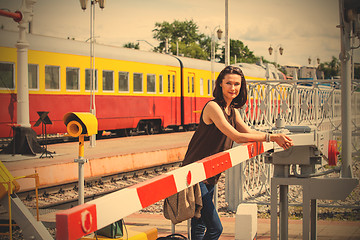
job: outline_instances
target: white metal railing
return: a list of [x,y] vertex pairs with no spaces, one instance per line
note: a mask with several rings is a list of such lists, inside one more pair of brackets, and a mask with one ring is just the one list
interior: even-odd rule
[[[331,130],[334,134],[336,140],[341,141],[341,81],[325,80],[319,80],[277,81],[265,81],[247,80],[248,96],[248,105],[244,106],[239,112],[247,124],[257,129],[268,130],[275,128],[277,119],[281,118],[286,125],[306,125],[315,127],[318,130]],[[243,201],[253,199],[261,194],[264,196],[258,200],[267,203],[270,199],[270,180],[272,176],[272,165],[265,163],[264,156],[258,156],[248,160],[237,167],[228,171],[226,175],[226,196],[230,210],[235,210],[239,203]],[[360,82],[354,81],[352,95],[352,153],[355,158],[360,157]],[[235,187],[236,189],[235,194],[240,199],[233,201],[234,197],[228,191]],[[240,186],[229,187],[229,182],[237,181]],[[234,179],[233,175],[240,179],[240,181]]]

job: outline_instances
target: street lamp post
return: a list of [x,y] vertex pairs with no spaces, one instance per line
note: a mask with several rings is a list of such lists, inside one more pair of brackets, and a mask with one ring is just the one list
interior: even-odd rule
[[[105,0],[91,0],[90,21],[90,64],[91,68],[90,79],[90,113],[96,116],[95,99],[95,45],[94,47],[95,39],[94,27],[95,19],[95,3],[99,3],[100,8],[103,9]],[[79,205],[84,204],[84,164],[88,161],[84,158],[80,158],[73,161],[78,162],[78,183],[79,187],[78,192],[78,201]],[[90,146],[95,148],[96,142],[96,134],[90,135]],[[87,0],[80,0],[81,8],[85,11],[87,3]]]
[[269,49],[268,47],[269,55],[272,55],[273,51],[275,51],[274,56],[275,66],[277,70],[277,54],[279,50],[280,55],[283,55],[284,48],[280,45],[282,44],[278,44],[275,48],[274,50],[271,45],[270,45]]
[[[215,81],[215,73],[214,69],[215,55],[215,47],[216,41],[215,34],[215,30],[218,28],[217,32],[216,30],[217,35],[217,39],[220,40],[222,38],[222,34],[223,32],[220,28],[220,26],[216,26],[211,32],[211,67],[212,81]],[[208,28],[207,26],[206,28]]]
[[[90,78],[90,113],[92,113],[95,117],[96,115],[95,94],[95,88],[96,84],[95,80],[95,4],[99,2],[99,6],[102,10],[105,6],[105,0],[91,0],[90,21],[90,65],[91,69]],[[90,145],[91,147],[95,147],[96,143],[96,136],[95,134],[91,136],[90,137]],[[80,0],[80,3],[82,10],[86,10],[88,0]]]
[[[316,65],[317,67],[320,63],[320,58],[318,57],[317,56],[316,61],[317,65]],[[309,65],[310,65],[312,61],[311,57],[309,57],[308,60]]]
[[[318,67],[320,63],[320,58],[318,57],[316,57],[316,63],[314,65],[314,79],[317,79],[316,72]],[[309,67],[311,67],[311,64],[312,60],[310,56],[309,57],[308,59]]]
[[225,60],[225,66],[231,65],[230,64],[230,46],[229,29],[229,0],[225,0],[225,52],[224,56]]

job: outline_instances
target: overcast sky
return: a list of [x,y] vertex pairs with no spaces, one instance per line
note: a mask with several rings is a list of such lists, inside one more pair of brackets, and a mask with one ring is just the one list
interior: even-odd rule
[[[322,62],[330,61],[333,55],[338,58],[340,50],[340,34],[337,26],[339,22],[338,0],[229,0],[229,20],[230,38],[243,41],[257,56],[263,56],[269,60],[274,61],[274,56],[269,56],[268,50],[270,43],[274,49],[281,45],[284,49],[284,55],[278,55],[277,62],[283,65],[308,65],[308,57],[315,59],[319,57]],[[106,0],[105,8],[101,10],[96,4],[96,26],[95,33],[98,42],[121,46],[125,43],[144,39],[157,47],[158,43],[153,37],[152,31],[156,22],[193,20],[199,27],[199,31],[204,34],[211,35],[211,31],[219,25],[224,32],[225,28],[225,0],[135,0],[131,1],[119,0]],[[34,33],[63,37],[73,37],[78,40],[85,40],[89,38],[90,32],[90,2],[87,10],[82,11],[78,0],[37,0],[34,6]],[[14,11],[20,8],[22,0],[0,0],[0,7]],[[17,24],[11,20],[0,16],[0,24],[7,29],[17,29]],[[144,50],[150,49],[146,42],[140,42],[140,48]],[[356,50],[356,61],[360,62],[360,51]]]

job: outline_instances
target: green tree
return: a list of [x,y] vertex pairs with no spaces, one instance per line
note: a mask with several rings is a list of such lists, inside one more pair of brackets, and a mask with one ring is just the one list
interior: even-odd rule
[[168,47],[170,52],[175,55],[177,52],[177,45],[180,54],[189,57],[201,59],[208,60],[210,55],[210,47],[211,39],[203,34],[199,33],[198,26],[193,20],[189,20],[181,21],[176,20],[172,23],[170,23],[165,21],[161,23],[157,22],[153,31],[154,35],[152,36],[160,42],[158,46],[153,49],[157,52],[165,52],[166,39],[168,42]]
[[[168,46],[169,52],[175,55],[177,54],[177,50],[179,50],[179,54],[188,57],[206,60],[210,60],[211,56],[211,37],[199,32],[197,24],[192,20],[180,21],[176,20],[171,23],[166,21],[162,22],[156,22],[153,31],[153,37],[160,42],[158,46],[154,48],[154,51],[159,52],[165,52],[166,41],[168,41]],[[230,39],[230,53],[231,63],[235,63],[235,54],[237,58],[237,62],[242,62],[253,63],[258,62],[260,58],[255,56],[253,52],[239,40]],[[220,59],[220,62],[224,62],[224,54],[225,50],[222,46],[222,54],[216,54],[219,47],[219,43],[215,42],[215,59]]]
[[340,62],[337,58],[333,56],[331,61],[330,62],[320,63],[319,68],[318,66],[319,70],[324,72],[324,75],[325,79],[331,79],[332,77],[339,76],[340,74]]
[[124,48],[129,48],[138,49],[139,51],[140,48],[139,43],[135,43],[129,42],[123,45]]
[[[260,57],[256,57],[254,54],[242,41],[230,39],[230,64],[234,64],[235,62],[235,57],[236,55],[237,62],[254,63],[255,63],[260,60]],[[220,58],[220,62],[225,63],[225,47],[222,47],[222,54]]]

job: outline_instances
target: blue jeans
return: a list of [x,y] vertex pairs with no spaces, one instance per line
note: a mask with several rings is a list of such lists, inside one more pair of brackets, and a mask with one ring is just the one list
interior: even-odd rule
[[200,181],[200,186],[203,204],[203,208],[201,210],[201,219],[191,218],[191,240],[217,240],[220,236],[223,230],[223,228],[220,219],[216,210],[213,202],[214,186],[212,185],[207,185],[201,182]]

